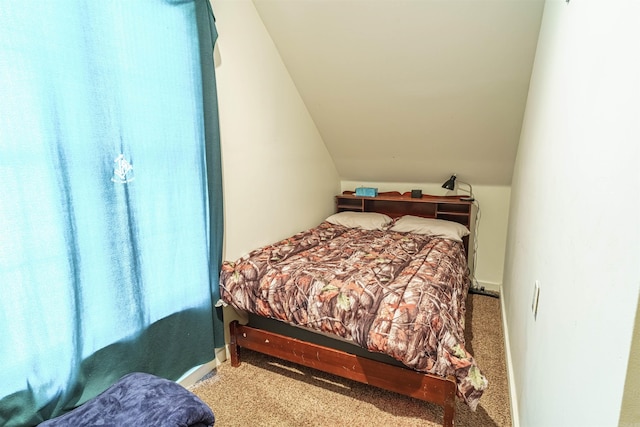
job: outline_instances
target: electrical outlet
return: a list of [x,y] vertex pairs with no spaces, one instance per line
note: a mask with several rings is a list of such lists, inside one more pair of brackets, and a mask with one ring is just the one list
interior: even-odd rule
[[534,283],[534,288],[532,302],[532,311],[534,318],[535,321],[537,317],[537,316],[539,297],[540,291],[540,287],[539,282],[537,279]]

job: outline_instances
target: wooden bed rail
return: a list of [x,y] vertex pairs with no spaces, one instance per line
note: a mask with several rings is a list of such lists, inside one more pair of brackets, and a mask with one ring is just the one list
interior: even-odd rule
[[240,324],[237,320],[230,323],[230,343],[231,365],[237,367],[240,363],[240,348],[244,348],[345,378],[442,406],[444,410],[443,427],[452,427],[454,423],[456,384],[453,377],[444,378],[419,372],[406,368],[391,365],[323,346]]

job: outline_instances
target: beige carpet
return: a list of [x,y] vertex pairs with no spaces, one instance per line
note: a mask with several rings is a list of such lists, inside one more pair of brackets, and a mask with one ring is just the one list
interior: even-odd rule
[[[243,349],[241,366],[233,369],[227,361],[218,368],[215,375],[194,385],[191,390],[212,408],[216,417],[216,427],[237,426],[412,426],[439,426],[442,422],[442,409],[438,406],[340,378]],[[455,425],[468,427],[511,426],[510,410],[499,299],[480,295],[470,295],[467,305],[467,346],[478,362],[480,368],[489,380],[489,387],[483,396],[475,413],[458,400],[456,407]]]

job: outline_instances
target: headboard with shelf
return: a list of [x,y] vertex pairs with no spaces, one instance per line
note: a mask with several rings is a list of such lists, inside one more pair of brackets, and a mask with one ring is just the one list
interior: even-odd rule
[[[469,230],[473,230],[473,214],[474,206],[473,201],[461,200],[461,196],[441,196],[423,195],[419,198],[412,198],[410,192],[381,192],[375,197],[356,196],[354,191],[345,191],[340,195],[336,196],[336,212],[348,211],[365,212],[375,212],[382,213],[394,218],[404,215],[409,215],[446,220],[456,222],[466,226]],[[470,264],[473,258],[470,253],[469,235],[463,239],[467,254],[467,258]]]

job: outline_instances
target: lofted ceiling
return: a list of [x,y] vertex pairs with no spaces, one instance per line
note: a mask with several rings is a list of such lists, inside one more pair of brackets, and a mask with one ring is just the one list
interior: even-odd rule
[[454,172],[463,180],[478,185],[510,185],[540,25],[544,0],[253,0],[256,9],[273,40],[332,157],[342,180],[392,182],[440,182]]

